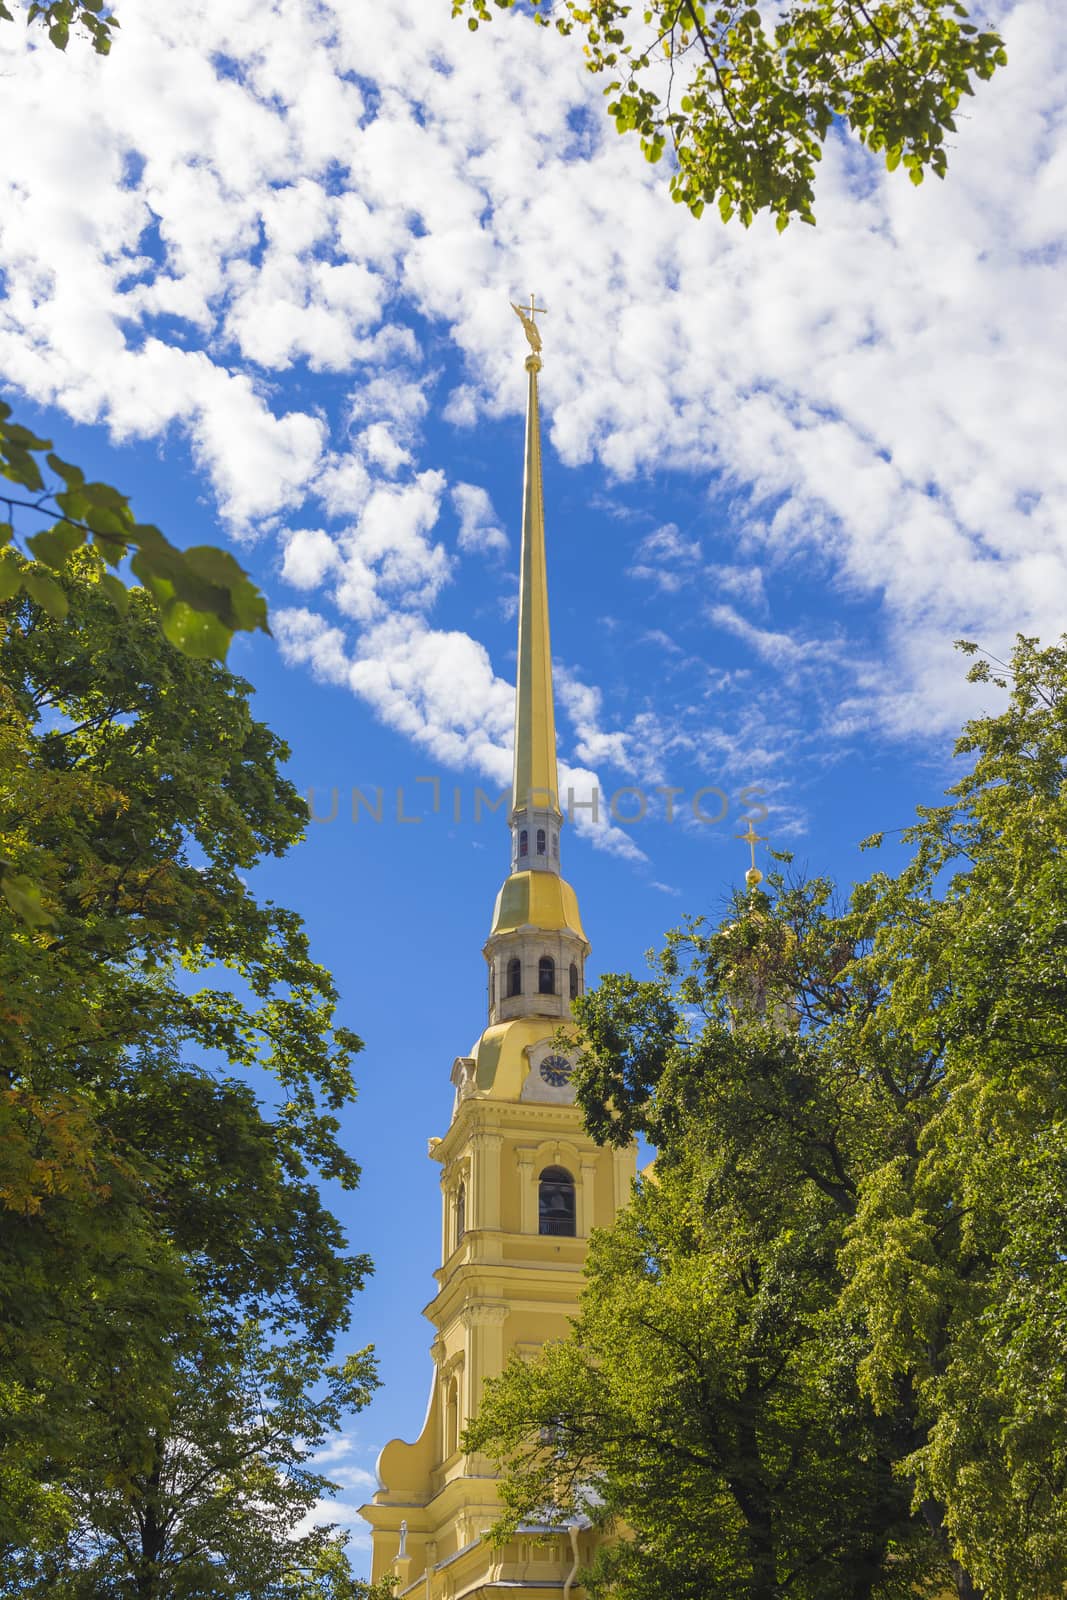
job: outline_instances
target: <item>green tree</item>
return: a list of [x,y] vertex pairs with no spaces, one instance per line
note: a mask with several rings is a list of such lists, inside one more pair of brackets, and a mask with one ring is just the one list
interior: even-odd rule
[[334,1485],[308,1463],[345,1414],[364,1406],[377,1380],[366,1351],[325,1370],[301,1343],[271,1346],[255,1323],[246,1322],[235,1339],[214,1337],[206,1326],[186,1335],[173,1359],[171,1381],[158,1417],[145,1426],[100,1435],[98,1452],[78,1462],[64,1484],[73,1515],[65,1536],[46,1548],[20,1554],[13,1593],[30,1600],[238,1600],[354,1600],[368,1591],[352,1578],[336,1528],[320,1525],[300,1534],[299,1523]]
[[[905,1464],[922,1493],[946,1505],[946,1525],[969,1570],[990,1600],[1058,1600],[1067,1582],[1067,1269],[1063,1243],[1067,1196],[1067,641],[1042,649],[1036,640],[1021,638],[996,684],[1009,695],[1006,709],[968,723],[957,747],[973,764],[942,806],[922,811],[908,837],[915,855],[903,874],[876,876],[856,894],[853,926],[872,946],[867,968],[887,993],[868,1030],[870,1050],[881,1055],[904,1037],[942,1074],[945,1092],[922,1126],[914,1148],[877,1172],[866,1186],[846,1259],[852,1278],[848,1299],[865,1316],[871,1345],[859,1372],[866,1390],[884,1410],[906,1386],[926,1422],[925,1437]],[[978,660],[970,676],[983,684],[995,679],[988,660]]]
[[833,1248],[842,1226],[833,1204],[813,1190],[777,1190],[762,1176],[743,1205],[701,1166],[682,1163],[643,1183],[614,1228],[592,1240],[585,1291],[571,1341],[550,1346],[530,1365],[517,1360],[488,1389],[469,1442],[492,1451],[509,1470],[503,1487],[508,1529],[521,1520],[622,1519],[622,1535],[604,1545],[584,1581],[592,1594],[651,1600],[667,1595],[681,1599],[857,1600],[937,1592],[924,1586],[933,1563],[929,1541],[910,1515],[908,1488],[893,1477],[894,1423],[881,1423],[859,1394],[855,1378],[857,1332],[837,1311]]
[[788,888],[779,881],[776,903],[761,895],[738,903],[734,919],[718,930],[696,920],[670,935],[652,981],[611,975],[578,1006],[586,1049],[577,1080],[588,1125],[598,1138],[623,1144],[640,1131],[658,1146],[656,1164],[612,1229],[592,1238],[586,1287],[572,1338],[527,1366],[517,1362],[487,1392],[471,1437],[502,1464],[509,1522],[531,1514],[619,1519],[628,1533],[603,1548],[588,1579],[591,1592],[644,1600],[665,1592],[698,1600],[858,1600],[944,1591],[950,1552],[912,1508],[910,1487],[893,1469],[913,1444],[913,1418],[905,1407],[881,1416],[862,1393],[856,1372],[865,1349],[862,1316],[843,1307],[841,1253],[855,1214],[859,1176],[908,1141],[909,1125],[884,1083],[847,1070],[826,1039],[840,1011],[875,998],[848,973],[827,883]]
[[[782,230],[793,217],[812,223],[816,165],[831,127],[842,122],[872,150],[884,152],[888,169],[902,167],[917,184],[928,169],[943,178],[947,169],[946,136],[954,132],[958,106],[976,79],[988,79],[1007,59],[998,34],[977,28],[959,0],[795,0],[785,7],[763,0],[708,5],[704,0],[650,0],[636,8],[626,0],[535,0],[521,11],[534,21],[580,39],[588,71],[608,76],[609,113],[620,133],[636,132],[648,161],[671,157],[670,194],[699,217],[707,205],[715,205],[725,221],[737,214],[746,225],[763,209],[771,212]],[[466,15],[471,30],[490,20],[495,9],[512,10],[518,0],[452,0],[452,15]]]
[[[505,1500],[513,1517],[545,1501],[569,1512],[582,1482],[638,1535],[605,1561],[620,1564],[620,1596],[668,1588],[663,1551],[680,1550],[690,1571],[701,1538],[685,1511],[696,1491],[681,1462],[651,1450],[680,1442],[701,1455],[701,1483],[716,1481],[737,1531],[749,1519],[723,1468],[718,1439],[733,1417],[757,1328],[776,1354],[775,1381],[798,1384],[789,1408],[756,1415],[757,1466],[777,1543],[767,1579],[709,1511],[715,1561],[733,1548],[734,1568],[705,1573],[701,1595],[891,1593],[898,1582],[950,1582],[962,1598],[1053,1600],[1067,1583],[1067,1264],[1064,1259],[1067,1000],[1067,648],[1020,639],[1000,685],[1008,707],[968,724],[956,746],[970,768],[940,807],[919,810],[908,867],[858,886],[843,912],[833,909],[830,884],[770,880],[774,895],[745,897],[719,929],[698,920],[669,936],[652,981],[610,976],[578,1006],[587,1047],[577,1086],[590,1128],[602,1140],[624,1141],[641,1131],[657,1146],[656,1183],[646,1183],[611,1233],[595,1240],[576,1340],[509,1374],[488,1395],[475,1436],[508,1466]],[[797,1564],[795,1551],[817,1544],[820,1499],[855,1495],[852,1528],[883,1527],[873,1581],[844,1545],[825,1551],[827,1574]],[[865,1443],[836,1452],[818,1407],[832,1374],[833,1415]],[[694,1332],[703,1326],[716,1356],[698,1386]],[[885,1525],[892,1484],[905,1490],[910,1517]],[[971,678],[989,681],[989,663],[978,662]],[[775,1298],[758,1316],[764,1284]]]
[[[229,553],[208,545],[179,550],[153,525],[136,523],[126,496],[108,484],[87,480],[82,470],[51,453],[50,443],[11,419],[11,408],[0,400],[0,476],[17,487],[0,495],[8,519],[0,522],[0,604],[23,592],[58,622],[66,618],[69,601],[62,577],[76,553],[91,546],[116,570],[127,560],[155,603],[159,623],[167,639],[186,655],[224,660],[235,631],[261,629],[268,632],[264,597]],[[31,928],[47,922],[37,882],[0,856],[0,894]],[[115,571],[100,573],[100,587],[124,617],[129,604],[127,588]],[[18,741],[5,705],[0,707],[0,719],[6,719],[0,738]],[[20,535],[15,529],[30,518],[36,531]]]
[[[256,1325],[272,1362],[284,1350],[292,1372],[324,1376],[369,1262],[347,1252],[341,1227],[321,1202],[315,1176],[355,1185],[359,1169],[339,1143],[337,1112],[355,1096],[349,1063],[360,1041],[334,1022],[336,995],[330,976],[311,959],[299,917],[250,893],[244,877],[264,855],[280,855],[302,836],[307,809],[279,768],[288,750],[250,711],[248,686],[217,664],[174,651],[158,629],[152,599],[133,589],[123,618],[107,596],[103,558],[83,549],[57,575],[68,609],[62,622],[22,591],[0,606],[0,849],[16,876],[39,886],[39,918],[0,901],[0,1193],[6,1224],[0,1231],[0,1547],[42,1560],[85,1532],[83,1487],[94,1463],[118,1463],[98,1480],[121,1496],[137,1478],[121,1453],[151,1438],[173,1448],[171,1425],[190,1371],[237,1362],[244,1327]],[[369,1375],[342,1363],[329,1405],[362,1397]],[[257,1070],[277,1082],[278,1104],[268,1112],[244,1076]],[[316,1414],[311,1400],[294,1392],[309,1430]]]

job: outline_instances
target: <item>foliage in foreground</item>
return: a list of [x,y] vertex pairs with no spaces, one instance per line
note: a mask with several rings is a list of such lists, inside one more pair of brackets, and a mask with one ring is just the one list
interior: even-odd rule
[[[106,56],[111,50],[112,32],[120,26],[118,18],[104,0],[25,0],[14,0],[19,10],[25,12],[27,25],[45,28],[49,40],[58,50],[65,51],[72,30],[84,30],[96,53]],[[15,21],[15,15],[4,2],[0,0],[0,20]]]
[[[732,921],[717,929],[699,920],[669,936],[652,981],[610,976],[580,1004],[586,1047],[578,1094],[596,1136],[621,1142],[642,1131],[660,1152],[628,1211],[590,1249],[590,1277],[574,1338],[492,1384],[470,1440],[506,1465],[506,1515],[617,1518],[628,1535],[601,1557],[590,1590],[636,1600],[658,1593],[757,1600],[943,1592],[994,1600],[1059,1600],[1067,1581],[1067,1265],[1062,1252],[1067,1176],[1067,641],[1046,649],[1020,638],[1001,684],[1011,692],[1006,709],[968,723],[956,747],[973,764],[939,807],[922,810],[905,838],[914,854],[900,874],[877,873],[836,912],[829,883],[770,880],[774,895],[739,901]],[[978,662],[971,680],[989,681],[989,664]]]
[[[0,523],[0,602],[23,590],[56,620],[63,621],[69,604],[61,578],[75,553],[91,544],[113,569],[129,558],[132,571],[156,603],[160,626],[170,642],[189,656],[224,659],[234,631],[267,629],[265,600],[230,553],[208,545],[179,550],[155,526],[136,522],[126,496],[108,484],[86,480],[83,470],[52,453],[51,444],[12,420],[11,407],[0,401],[0,474],[17,488],[0,492],[0,505],[7,506],[8,520]],[[113,572],[104,572],[98,581],[121,615],[128,609],[128,589]],[[47,524],[16,545],[15,512],[29,513]]]
[[[13,1594],[141,1598],[355,1595],[341,1541],[327,1528],[294,1545],[288,1537],[325,1486],[307,1457],[344,1415],[364,1404],[374,1380],[369,1353],[334,1354],[369,1262],[348,1252],[340,1225],[323,1204],[316,1178],[355,1185],[359,1169],[338,1141],[338,1112],[355,1097],[350,1064],[360,1040],[333,1021],[337,996],[328,973],[311,959],[299,917],[252,894],[245,877],[262,857],[281,855],[302,837],[307,808],[279,769],[287,748],[251,714],[249,687],[220,666],[176,652],[159,631],[152,599],[135,589],[121,618],[105,591],[102,558],[85,549],[58,576],[68,611],[60,622],[24,592],[0,605],[0,852],[40,889],[44,918],[29,921],[0,899],[0,1566]],[[275,1089],[275,1106],[262,1105],[250,1077]]]
[[[666,150],[672,158],[669,193],[698,217],[712,204],[726,221],[736,214],[747,226],[761,210],[773,213],[780,231],[793,217],[812,223],[816,165],[834,122],[843,122],[873,151],[884,152],[889,171],[901,166],[918,185],[928,169],[943,178],[948,168],[947,146],[962,97],[973,94],[972,79],[986,80],[1007,60],[999,35],[976,26],[959,0],[798,0],[784,8],[771,0],[709,5],[702,0],[648,0],[637,8],[627,0],[534,0],[521,13],[580,41],[587,71],[608,75],[609,112],[619,133],[636,132],[647,160],[658,162]],[[452,16],[466,15],[471,30],[491,20],[494,9],[512,10],[518,0],[452,0]]]

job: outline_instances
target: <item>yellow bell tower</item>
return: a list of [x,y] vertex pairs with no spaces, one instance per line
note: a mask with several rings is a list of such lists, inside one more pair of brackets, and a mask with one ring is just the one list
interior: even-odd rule
[[455,1104],[445,1137],[430,1139],[429,1154],[442,1167],[442,1258],[427,1315],[435,1330],[430,1400],[422,1433],[413,1444],[395,1440],[385,1447],[378,1462],[379,1490],[362,1512],[373,1529],[373,1579],[394,1575],[398,1594],[425,1600],[480,1600],[507,1590],[530,1600],[575,1596],[574,1571],[589,1557],[592,1531],[523,1529],[509,1545],[494,1551],[483,1537],[497,1515],[496,1486],[488,1459],[461,1450],[462,1431],[477,1412],[484,1381],[500,1372],[510,1354],[530,1355],[546,1341],[565,1337],[578,1303],[589,1231],[609,1224],[628,1198],[635,1171],[635,1151],[601,1149],[585,1134],[571,1083],[573,1055],[556,1041],[583,986],[588,947],[574,891],[560,873],[560,836],[564,818],[559,806],[546,570],[538,395],[541,344],[533,295],[528,307],[515,307],[530,343],[521,570],[510,873],[499,892],[484,953],[489,968],[488,1023],[470,1053],[454,1061]]

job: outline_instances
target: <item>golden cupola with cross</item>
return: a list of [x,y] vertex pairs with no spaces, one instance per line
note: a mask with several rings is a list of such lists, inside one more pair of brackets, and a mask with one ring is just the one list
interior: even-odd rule
[[435,1294],[424,1312],[434,1328],[430,1400],[422,1430],[413,1444],[395,1440],[385,1447],[378,1462],[379,1490],[362,1512],[372,1526],[373,1578],[394,1577],[397,1595],[427,1600],[476,1600],[508,1590],[532,1600],[579,1595],[574,1573],[590,1558],[594,1530],[526,1528],[498,1549],[484,1537],[497,1516],[497,1488],[489,1460],[463,1450],[463,1431],[476,1414],[485,1380],[498,1374],[512,1355],[530,1356],[547,1341],[566,1337],[580,1295],[589,1233],[609,1224],[628,1198],[635,1170],[635,1151],[598,1148],[585,1132],[571,1081],[575,1055],[566,1030],[573,1000],[583,992],[588,947],[574,890],[561,875],[562,811],[559,802],[546,563],[538,384],[542,363],[536,301],[526,306],[514,306],[529,341],[513,784],[509,815],[510,869],[497,897],[483,953],[488,967],[488,1016],[470,1054],[455,1058],[450,1076],[455,1092],[451,1123],[442,1137],[430,1139],[429,1154],[441,1167],[442,1242]]

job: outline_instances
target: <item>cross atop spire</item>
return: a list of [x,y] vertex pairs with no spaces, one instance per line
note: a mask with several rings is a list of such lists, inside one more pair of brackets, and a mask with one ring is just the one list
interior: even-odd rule
[[[531,291],[529,306],[524,307],[512,302],[512,307],[521,321],[534,357],[539,357],[542,346],[540,334],[535,319],[537,314],[547,314],[547,308],[536,305],[536,295]],[[528,367],[532,358],[527,358]],[[538,358],[537,366],[541,365]]]
[[767,836],[761,836],[756,833],[754,823],[751,818],[746,818],[748,825],[746,832],[736,836],[750,845],[751,863],[750,868],[745,875],[746,884],[750,890],[754,890],[763,879],[763,873],[756,867],[755,851],[757,842],[767,842]]

